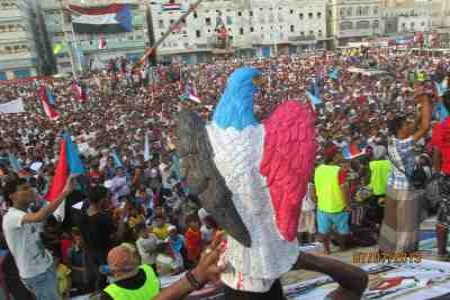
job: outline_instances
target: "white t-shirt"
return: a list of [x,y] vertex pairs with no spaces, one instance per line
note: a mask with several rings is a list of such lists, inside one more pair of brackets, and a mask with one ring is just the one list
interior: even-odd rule
[[45,249],[45,248],[40,236],[43,228],[43,223],[30,223],[22,224],[22,220],[27,213],[11,206],[3,219],[3,229],[7,244],[14,258],[18,268],[20,277],[25,279],[34,277],[47,271],[53,263],[52,257],[49,251]]

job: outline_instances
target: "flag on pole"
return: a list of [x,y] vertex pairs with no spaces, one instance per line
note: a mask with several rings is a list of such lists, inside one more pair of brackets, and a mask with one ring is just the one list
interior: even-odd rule
[[339,69],[335,68],[333,68],[329,71],[328,76],[331,77],[329,78],[333,80],[337,80],[339,79],[339,75],[340,75]]
[[55,99],[53,91],[51,87],[49,86],[45,86],[47,97],[49,104],[51,104],[53,107],[55,104]]
[[344,147],[343,147],[341,151],[343,156],[346,160],[350,160],[356,158],[365,154],[365,151],[362,151],[357,145],[351,144],[350,146],[348,145]]
[[119,168],[123,167],[123,163],[121,159],[118,154],[116,149],[113,149],[112,153],[111,151],[111,155],[112,157],[114,162],[115,168]]
[[63,190],[69,175],[69,167],[67,159],[67,146],[64,139],[61,139],[59,142],[60,149],[59,158],[57,165],[55,169],[55,173],[53,177],[48,191],[44,198],[48,201],[52,202],[52,201],[56,200]]
[[184,87],[184,92],[180,97],[181,100],[186,101],[184,100],[189,100],[193,101],[197,103],[201,103],[201,99],[199,98],[195,84],[191,81],[189,81]]
[[57,199],[62,192],[69,176],[69,175],[73,174],[80,175],[85,173],[85,171],[80,158],[78,147],[72,141],[71,135],[64,132],[59,142],[60,150],[58,161],[56,166],[55,173],[50,184],[50,188],[44,198],[48,201],[52,202]]
[[172,2],[170,3],[162,4],[162,11],[177,11],[181,10],[182,7],[180,3],[176,3]]
[[72,90],[74,94],[77,101],[82,102],[88,100],[88,96],[85,90],[77,80],[73,80],[72,85]]
[[77,33],[112,33],[129,32],[133,31],[133,18],[131,6],[128,4],[110,4],[110,5],[98,7],[85,7],[74,5],[69,5],[70,10],[72,17],[73,30]]
[[98,48],[99,50],[106,49],[107,47],[107,43],[104,35],[102,35],[102,37],[101,35],[99,39]]
[[306,94],[307,96],[314,106],[319,105],[323,103],[321,99],[318,97],[314,95],[309,91],[306,91]]
[[144,160],[145,162],[149,161],[152,157],[150,150],[150,145],[148,136],[146,133],[145,137],[144,152]]
[[43,108],[48,118],[53,121],[57,120],[59,117],[59,115],[57,111],[55,111],[53,107],[49,102],[45,86],[42,85],[39,90],[39,98],[43,106]]
[[8,156],[9,162],[12,169],[15,173],[19,173],[18,172],[23,169],[22,168],[19,161],[15,155],[11,153]]

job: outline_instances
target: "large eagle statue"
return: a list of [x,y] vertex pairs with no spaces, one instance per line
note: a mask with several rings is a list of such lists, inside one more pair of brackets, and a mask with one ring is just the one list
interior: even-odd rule
[[181,176],[187,181],[191,192],[197,194],[203,207],[212,215],[228,235],[227,246],[223,259],[229,266],[222,276],[222,281],[231,288],[237,290],[262,293],[268,291],[275,280],[290,270],[300,254],[296,237],[302,200],[312,175],[316,155],[315,114],[310,104],[305,104],[296,100],[288,100],[279,105],[270,116],[261,123],[256,120],[253,106],[254,96],[263,82],[261,71],[255,68],[238,68],[229,76],[226,88],[215,109],[211,123],[205,123],[198,114],[188,109],[180,110],[177,119],[176,144],[180,157]]

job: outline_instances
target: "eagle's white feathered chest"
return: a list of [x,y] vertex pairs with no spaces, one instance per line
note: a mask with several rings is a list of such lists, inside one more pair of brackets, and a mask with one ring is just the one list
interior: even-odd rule
[[264,129],[262,125],[248,127],[241,131],[232,128],[222,129],[212,123],[207,126],[208,135],[214,151],[214,163],[224,178],[228,187],[233,192],[233,203],[250,233],[252,241],[252,248],[246,248],[232,238],[228,236],[228,249],[225,256],[237,273],[225,273],[221,279],[232,288],[257,292],[267,291],[270,287],[270,282],[290,270],[298,255],[298,244],[296,240],[290,242],[283,240],[277,229],[273,207],[271,201],[269,190],[266,185],[266,180],[260,173],[260,165],[262,160],[264,140]]

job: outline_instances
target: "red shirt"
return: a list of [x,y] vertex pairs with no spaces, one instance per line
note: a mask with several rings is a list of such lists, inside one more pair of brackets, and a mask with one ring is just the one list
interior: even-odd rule
[[441,154],[441,171],[447,175],[450,175],[450,118],[447,118],[446,120],[436,125],[433,129],[432,134],[431,145],[434,149],[438,149]]
[[194,230],[190,228],[186,231],[185,235],[186,247],[187,252],[188,260],[192,261],[197,259],[200,257],[202,245],[202,239],[200,231],[198,231]]

